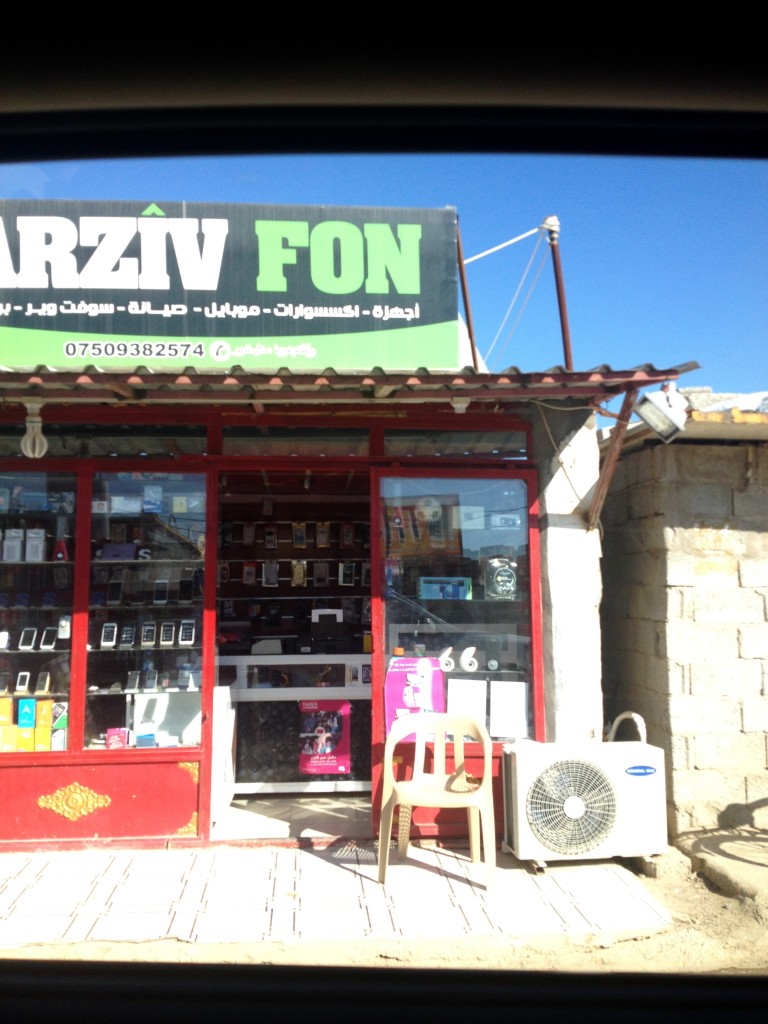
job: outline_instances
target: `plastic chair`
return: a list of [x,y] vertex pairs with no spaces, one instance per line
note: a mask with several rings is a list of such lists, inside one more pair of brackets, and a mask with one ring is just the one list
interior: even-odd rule
[[[395,806],[400,806],[397,844],[399,857],[406,856],[409,845],[412,807],[467,808],[471,862],[476,863],[481,860],[481,834],[487,872],[487,889],[495,879],[496,857],[496,840],[492,788],[492,742],[484,725],[473,719],[454,714],[424,712],[395,719],[386,740],[383,764],[383,776],[378,859],[378,881],[384,885],[388,863]],[[407,781],[395,779],[394,756],[397,745],[411,735],[415,735],[413,777]],[[469,776],[465,769],[464,743],[467,736],[481,743],[483,750],[483,776],[479,779]],[[453,740],[455,770],[448,772],[446,765],[446,742]],[[426,743],[434,738],[432,765],[425,764]]]

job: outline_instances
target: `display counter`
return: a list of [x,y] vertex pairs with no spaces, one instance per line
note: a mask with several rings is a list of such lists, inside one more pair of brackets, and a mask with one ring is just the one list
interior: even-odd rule
[[[217,659],[219,689],[226,689],[236,714],[234,794],[306,792],[365,792],[371,790],[370,752],[371,655],[256,655],[222,656]],[[317,739],[328,717],[334,722],[333,749],[317,748]]]

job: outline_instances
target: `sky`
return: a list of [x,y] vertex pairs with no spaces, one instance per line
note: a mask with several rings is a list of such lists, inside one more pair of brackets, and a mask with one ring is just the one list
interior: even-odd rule
[[709,387],[715,392],[751,393],[768,389],[768,162],[718,159],[520,155],[383,155],[234,156],[135,159],[0,165],[0,198],[169,201],[438,208],[456,207],[465,261],[531,231],[532,235],[466,264],[471,315],[477,347],[490,370],[542,371],[565,362],[553,264],[545,231],[537,230],[549,216],[558,218],[561,267],[574,370],[606,365],[621,371],[648,363],[662,370],[695,360],[702,368],[680,376],[679,387]]

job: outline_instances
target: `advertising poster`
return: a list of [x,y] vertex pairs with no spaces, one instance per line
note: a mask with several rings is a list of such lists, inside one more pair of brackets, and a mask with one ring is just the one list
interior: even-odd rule
[[370,371],[372,351],[381,369],[412,369],[413,352],[431,369],[457,369],[461,366],[458,306],[457,214],[454,208],[408,209],[317,206],[44,200],[0,200],[0,368],[33,369],[41,364],[62,371],[94,367],[100,371],[134,370],[139,364],[151,371],[226,371],[237,365],[245,371],[305,370]]
[[351,767],[350,742],[350,703],[346,701],[320,700],[305,700],[299,702],[301,721],[299,743],[299,769],[302,774],[349,774]]
[[422,657],[398,657],[392,659],[385,680],[385,706],[386,728],[388,733],[395,718],[424,711],[445,712],[445,696],[444,677],[438,658]]

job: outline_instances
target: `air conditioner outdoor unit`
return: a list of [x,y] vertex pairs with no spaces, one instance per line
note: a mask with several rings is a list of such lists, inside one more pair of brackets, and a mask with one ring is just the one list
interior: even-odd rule
[[653,856],[667,850],[666,795],[663,749],[638,741],[566,743],[547,743],[523,740],[504,746],[502,775],[504,795],[504,839],[501,848],[523,861],[536,862],[609,859],[615,857]]

